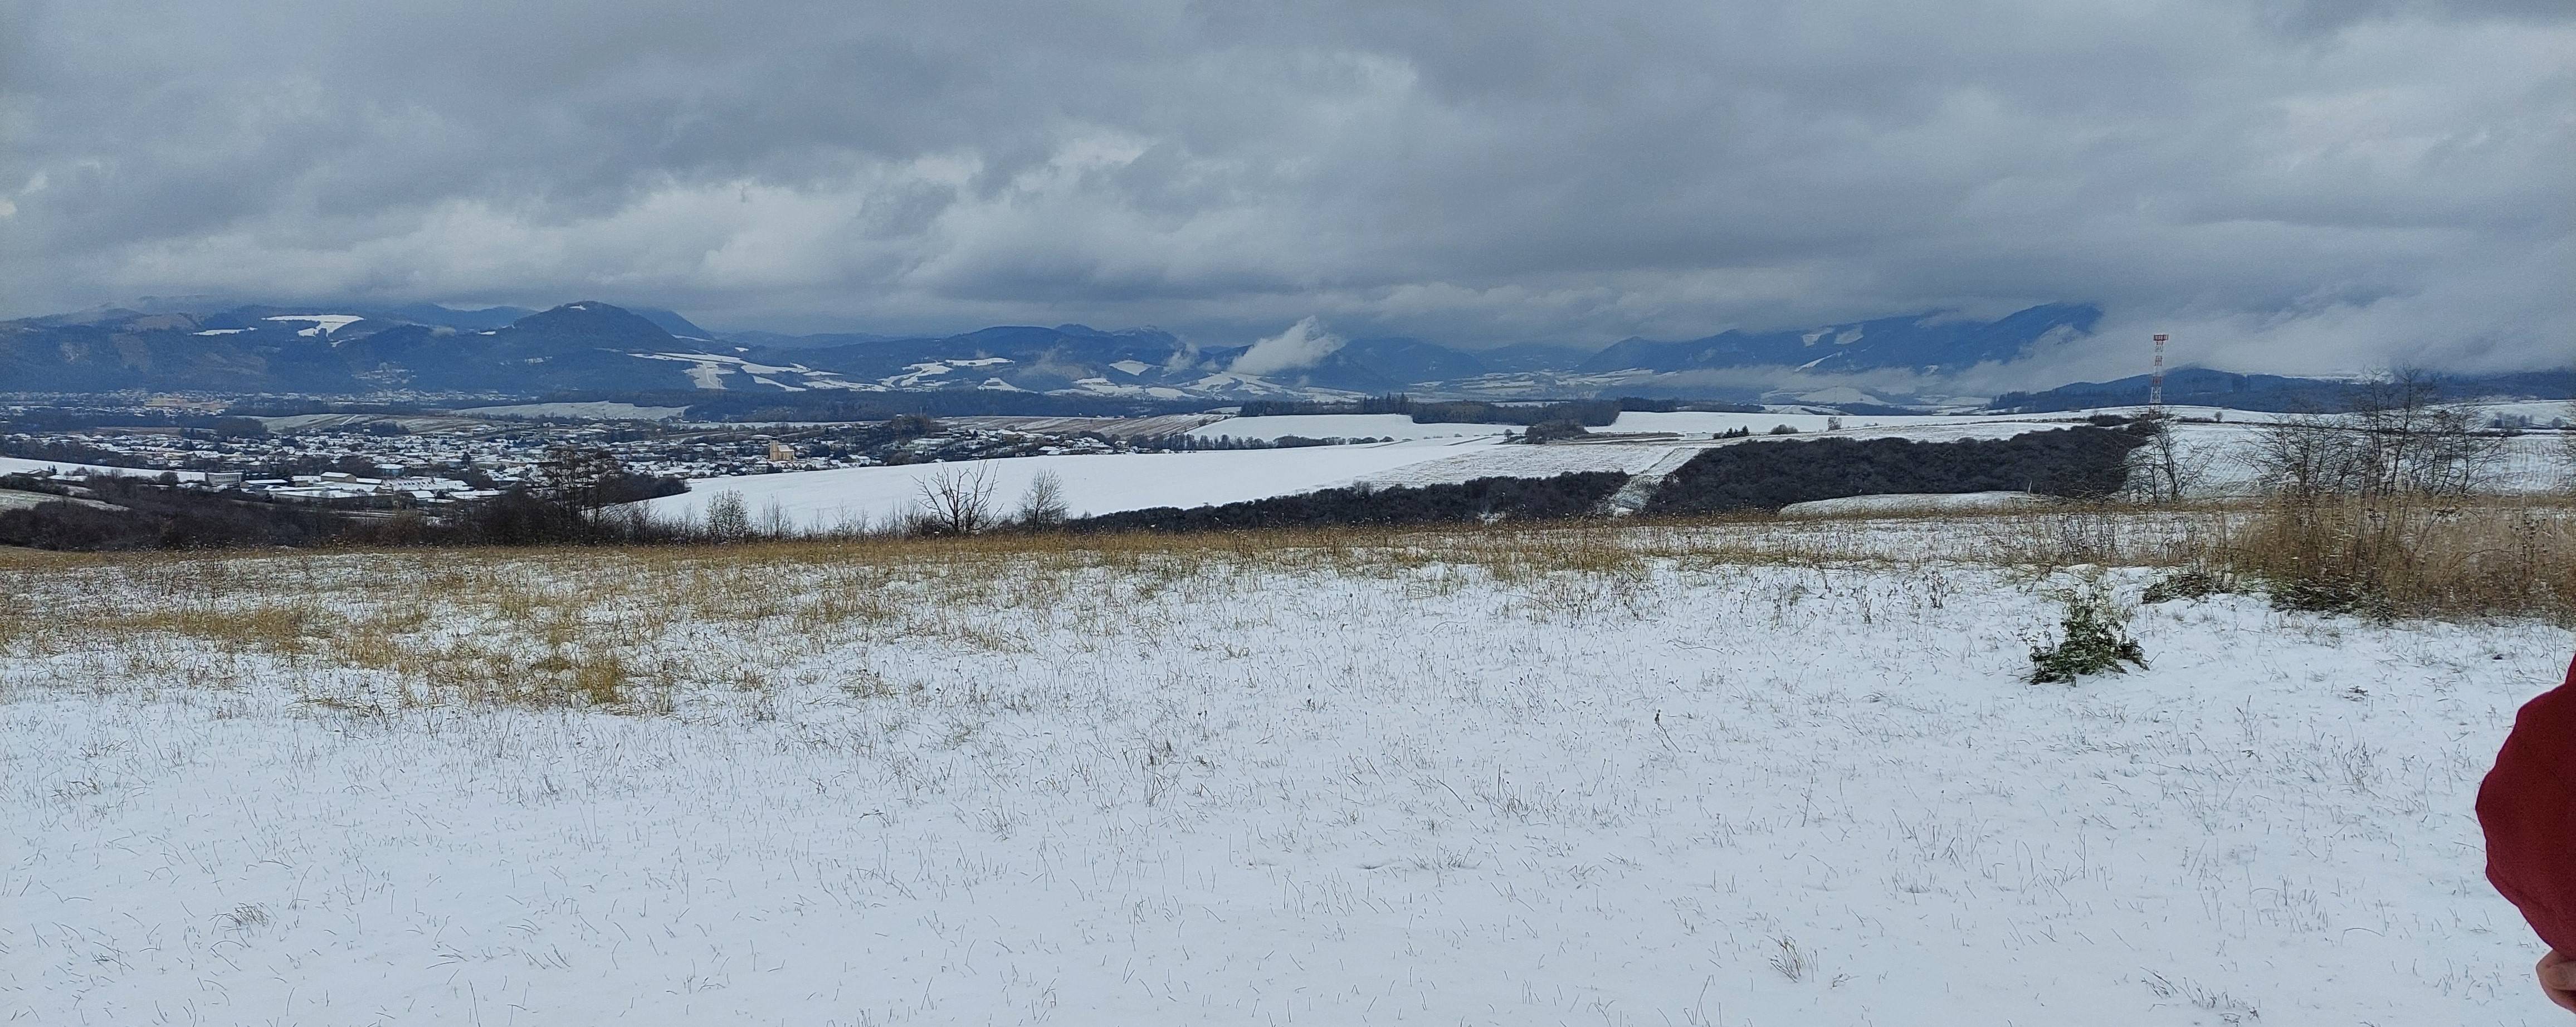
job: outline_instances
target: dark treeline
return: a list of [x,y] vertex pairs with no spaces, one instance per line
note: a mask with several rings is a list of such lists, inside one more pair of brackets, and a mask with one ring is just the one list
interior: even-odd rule
[[1575,472],[1548,478],[1483,477],[1458,484],[1382,488],[1352,487],[1189,509],[1162,507],[1100,515],[1068,522],[1065,528],[1078,532],[1123,531],[1194,532],[1355,525],[1404,525],[1562,519],[1592,515],[1626,482],[1628,475],[1616,472]]
[[389,509],[390,499],[359,499],[314,503],[279,501],[175,487],[157,478],[103,476],[84,480],[77,491],[55,481],[23,475],[0,476],[0,488],[64,497],[0,512],[0,545],[67,551],[196,550],[336,545],[408,545],[451,546],[684,542],[698,539],[682,527],[661,525],[609,506],[686,491],[681,480],[614,471],[582,484],[579,502],[521,488],[485,500],[442,508],[435,517],[420,509]]
[[2135,428],[2082,426],[1991,440],[1927,442],[1893,438],[1862,440],[1843,438],[1739,444],[1708,449],[1671,474],[1647,503],[1648,512],[1711,513],[1757,509],[1774,510],[1792,503],[1874,494],[2021,491],[2075,498],[2100,498],[2114,493],[2127,481],[2127,454],[2147,442],[2147,434]]
[[264,425],[252,417],[176,411],[97,410],[82,408],[30,408],[0,418],[0,432],[66,432],[105,428],[130,428],[181,429],[184,434],[206,438],[260,436],[268,434]]
[[[142,479],[96,478],[87,482],[88,502],[68,498],[0,512],[0,544],[44,549],[85,551],[163,549],[203,549],[318,545],[344,537],[352,520],[339,511],[236,499],[168,488]],[[62,487],[13,477],[0,480],[0,486],[28,491],[63,492]]]
[[1605,427],[1613,423],[1621,412],[1673,412],[1679,410],[1760,412],[1759,406],[1628,397],[1511,405],[1474,401],[1419,401],[1403,393],[1345,402],[1251,401],[1241,405],[1241,417],[1346,414],[1406,414],[1416,423],[1460,423],[1534,425],[1561,420],[1590,427]]

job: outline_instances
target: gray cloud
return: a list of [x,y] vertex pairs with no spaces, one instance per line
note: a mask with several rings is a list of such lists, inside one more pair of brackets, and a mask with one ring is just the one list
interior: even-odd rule
[[544,304],[583,296],[671,305],[718,326],[938,331],[1008,321],[1160,324],[1208,344],[1250,343],[1304,318],[1467,345],[1684,336],[1953,308],[1986,314],[2053,299],[2103,302],[2105,343],[2054,356],[2029,374],[2124,373],[2144,331],[2174,331],[2180,357],[2253,370],[2345,370],[2406,359],[2499,368],[2576,361],[2576,188],[2576,17],[2563,2],[2181,1],[2148,4],[1775,2],[1118,4],[535,2],[460,14],[454,2],[0,2],[0,314],[39,313],[139,295],[337,296]]

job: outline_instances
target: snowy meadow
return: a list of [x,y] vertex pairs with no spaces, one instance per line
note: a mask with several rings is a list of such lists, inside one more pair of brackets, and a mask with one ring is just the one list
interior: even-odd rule
[[[993,538],[619,550],[9,558],[0,572],[0,1022],[58,1024],[1134,1024],[2535,1024],[2561,1021],[2526,982],[2538,943],[2484,881],[2472,794],[2518,703],[2559,680],[2576,637],[2541,620],[2411,621],[2277,611],[2257,595],[2140,601],[2198,527],[2190,514],[1996,516],[1209,537]],[[2029,685],[2030,651],[2085,586],[2128,608],[2151,667],[2067,685]]]

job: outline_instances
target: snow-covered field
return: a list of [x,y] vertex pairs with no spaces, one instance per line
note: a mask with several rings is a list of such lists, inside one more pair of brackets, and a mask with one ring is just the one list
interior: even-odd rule
[[784,473],[692,480],[687,493],[647,501],[643,506],[655,516],[670,519],[703,517],[708,498],[726,492],[739,493],[755,515],[775,504],[791,527],[824,531],[858,523],[885,524],[901,518],[920,503],[923,484],[941,475],[984,475],[992,482],[994,503],[1006,511],[1025,494],[1038,474],[1052,472],[1062,480],[1068,511],[1077,516],[1162,506],[1188,507],[1256,499],[1348,484],[1413,464],[1437,460],[1496,444],[1490,436],[1373,444],[1253,450],[1046,456]]
[[[1404,536],[1393,544],[1252,551],[1219,542],[1113,540],[1089,553],[1033,542],[504,555],[454,553],[110,560],[17,558],[0,572],[0,1022],[347,1024],[1439,1023],[1508,1024],[2536,1024],[2564,1022],[2526,983],[2536,943],[2482,880],[2471,794],[2517,703],[2556,680],[2576,637],[2534,622],[2374,624],[2225,597],[2144,607],[2134,621],[2154,669],[2065,687],[2021,684],[2028,639],[2052,625],[2058,590],[2087,571],[1994,565],[2014,529],[1989,519]],[[2111,569],[2102,578],[2133,601],[2150,572]],[[2155,535],[2168,521],[2134,518],[2105,528]],[[1951,558],[1843,561],[1893,551]]]

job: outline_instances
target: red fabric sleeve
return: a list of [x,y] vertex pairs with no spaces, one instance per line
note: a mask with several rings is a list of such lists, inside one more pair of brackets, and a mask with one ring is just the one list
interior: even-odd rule
[[2568,682],[2524,704],[2478,795],[2477,813],[2486,835],[2489,879],[2499,892],[2516,905],[2543,941],[2559,951],[2576,955],[2576,664],[2571,664]]

